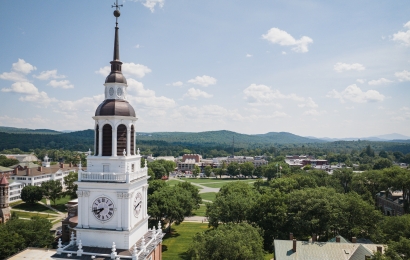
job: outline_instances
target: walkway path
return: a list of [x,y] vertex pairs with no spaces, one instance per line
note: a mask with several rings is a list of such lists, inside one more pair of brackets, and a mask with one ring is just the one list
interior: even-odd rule
[[[199,193],[204,193],[213,192],[218,193],[220,189],[221,188],[213,188],[207,187],[197,183],[191,182],[190,183],[192,184],[199,187],[200,188]],[[178,178],[175,178],[175,180],[183,182],[184,182],[186,181]]]

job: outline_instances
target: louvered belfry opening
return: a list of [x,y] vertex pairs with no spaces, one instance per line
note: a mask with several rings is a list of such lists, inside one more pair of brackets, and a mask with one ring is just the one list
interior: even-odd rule
[[131,139],[131,144],[130,142],[131,146],[130,149],[131,155],[135,155],[134,147],[135,139],[135,130],[133,124],[131,127],[131,133],[130,131]]
[[97,156],[99,152],[99,126],[98,123],[95,129],[95,153],[93,153]]
[[112,129],[111,125],[107,124],[103,126],[102,147],[102,156],[112,156]]
[[123,152],[124,150],[127,151],[127,129],[125,125],[122,124],[117,127],[117,156],[123,156]]

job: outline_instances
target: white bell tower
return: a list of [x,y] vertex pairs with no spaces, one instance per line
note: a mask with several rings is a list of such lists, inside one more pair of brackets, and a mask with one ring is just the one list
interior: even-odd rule
[[147,165],[141,167],[141,158],[139,151],[135,149],[135,132],[137,119],[133,108],[126,99],[127,82],[121,71],[122,63],[119,58],[118,18],[120,14],[117,3],[114,13],[116,20],[113,61],[111,61],[111,71],[105,81],[105,99],[98,107],[93,118],[95,122],[95,144],[94,155],[87,156],[87,171],[79,170],[78,177],[78,222],[76,229],[77,241],[81,241],[82,246],[111,248],[115,241],[116,248],[129,249],[148,232],[147,196],[148,182]]

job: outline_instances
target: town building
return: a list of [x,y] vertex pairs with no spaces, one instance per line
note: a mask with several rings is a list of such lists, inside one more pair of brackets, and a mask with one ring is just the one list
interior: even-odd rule
[[13,174],[14,170],[14,169],[7,167],[0,166],[0,173],[1,177],[6,176],[6,178],[10,178],[8,177]]
[[385,215],[390,216],[399,216],[404,214],[404,209],[403,192],[401,191],[395,191],[391,192],[387,191],[380,191],[380,192],[376,194],[376,201],[377,205],[382,211]]
[[16,159],[20,162],[34,162],[38,161],[38,158],[33,154],[2,154],[5,156],[9,159]]
[[317,242],[314,235],[310,241],[298,241],[294,239],[292,233],[289,240],[274,240],[274,260],[300,260],[321,259],[344,260],[364,260],[369,259],[377,252],[384,253],[386,246],[381,244],[374,244],[360,243],[354,236],[351,243],[342,237],[338,236],[327,242]]
[[9,204],[9,197],[8,199],[9,193],[9,184],[6,177],[4,175],[0,180],[0,223],[4,223],[8,221],[10,219],[11,215]]
[[286,163],[291,167],[297,167],[301,168],[307,165],[309,165],[313,167],[321,166],[320,168],[326,169],[325,165],[326,166],[328,165],[328,161],[326,160],[320,159],[316,159],[311,156],[301,155],[287,155],[285,159],[285,163]]
[[135,146],[135,132],[137,119],[134,109],[127,100],[127,81],[122,72],[119,50],[118,19],[120,15],[118,1],[116,1],[114,15],[116,19],[113,61],[111,61],[111,71],[105,81],[105,99],[98,107],[93,118],[95,123],[95,136],[94,155],[87,155],[87,171],[79,165],[77,186],[78,203],[70,205],[68,218],[63,221],[64,230],[72,231],[68,234],[70,239],[68,244],[63,244],[61,238],[58,243],[57,253],[51,257],[57,259],[82,259],[86,256],[94,256],[94,259],[143,259],[158,260],[162,259],[162,244],[163,232],[159,222],[158,228],[148,229],[147,199],[148,193],[148,171],[147,164],[141,167],[141,156],[139,150]]
[[198,154],[184,154],[181,160],[177,162],[177,170],[180,171],[184,172],[189,171],[193,171],[195,168],[195,166],[201,166],[201,164],[202,156]]

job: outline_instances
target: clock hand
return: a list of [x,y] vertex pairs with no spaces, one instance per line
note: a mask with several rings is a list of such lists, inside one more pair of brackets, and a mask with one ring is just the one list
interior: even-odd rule
[[141,204],[141,200],[134,208],[134,210]]

